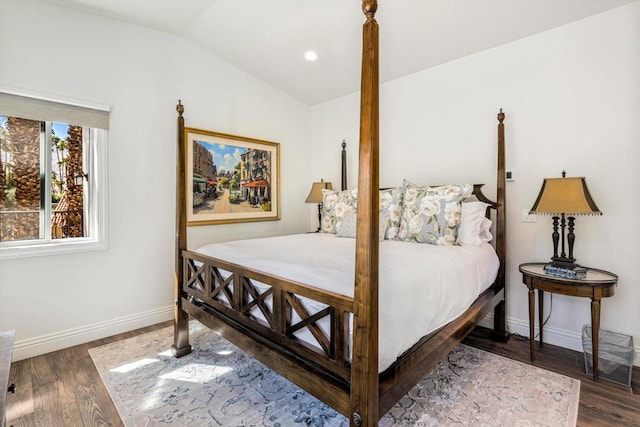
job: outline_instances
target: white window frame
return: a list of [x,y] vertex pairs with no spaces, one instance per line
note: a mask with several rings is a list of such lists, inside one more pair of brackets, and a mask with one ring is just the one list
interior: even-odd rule
[[[83,127],[89,130],[90,136],[85,139],[87,149],[91,151],[91,155],[83,154],[86,161],[85,165],[90,174],[85,184],[88,190],[85,194],[87,198],[86,211],[87,237],[56,239],[52,239],[50,233],[39,239],[15,241],[0,242],[0,260],[38,256],[52,255],[108,249],[108,209],[107,204],[108,184],[108,130]],[[0,91],[7,94],[62,104],[70,106],[109,112],[109,107],[101,106],[84,102],[55,99],[39,95],[27,94],[0,87]],[[41,216],[41,221],[51,221],[50,203],[44,203],[48,207]],[[45,149],[41,155],[49,158],[50,154]],[[52,117],[41,121],[59,121]],[[50,182],[45,187],[45,191],[50,192]],[[45,126],[50,132],[50,123]],[[49,226],[41,229],[49,230]],[[46,164],[51,164],[50,159]]]

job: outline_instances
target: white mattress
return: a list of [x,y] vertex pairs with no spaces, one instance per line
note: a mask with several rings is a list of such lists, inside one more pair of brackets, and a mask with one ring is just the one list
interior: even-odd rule
[[[383,371],[423,336],[443,326],[461,315],[485,289],[494,282],[500,263],[493,247],[487,243],[477,246],[444,246],[384,240],[380,242],[379,289],[379,372]],[[351,297],[353,296],[355,247],[355,239],[337,237],[333,234],[312,233],[209,244],[197,249],[196,252]],[[300,336],[306,340],[310,337]]]

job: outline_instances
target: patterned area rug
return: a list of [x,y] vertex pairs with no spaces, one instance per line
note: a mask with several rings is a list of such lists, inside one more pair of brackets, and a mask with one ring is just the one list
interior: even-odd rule
[[[184,426],[269,426],[278,427],[301,426],[349,426],[346,418],[270,370],[200,324],[192,320],[190,329],[193,352],[179,359],[171,357],[172,327],[91,349],[90,354],[126,426],[153,426],[169,424]],[[459,345],[379,421],[381,426],[431,426],[454,425],[492,426],[574,426],[577,418],[580,381],[463,345]]]

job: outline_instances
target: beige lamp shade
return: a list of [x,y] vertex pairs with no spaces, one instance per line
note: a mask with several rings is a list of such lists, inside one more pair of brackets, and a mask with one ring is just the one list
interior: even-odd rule
[[332,190],[332,184],[329,182],[320,181],[322,182],[314,182],[312,186],[311,190],[308,196],[305,201],[305,203],[323,203],[323,195],[322,190],[326,189],[328,190]]
[[532,214],[552,214],[557,215],[561,214],[574,215],[601,215],[602,213],[598,208],[592,198],[588,190],[584,177],[564,177],[560,178],[545,178],[542,185],[540,192],[530,212]]

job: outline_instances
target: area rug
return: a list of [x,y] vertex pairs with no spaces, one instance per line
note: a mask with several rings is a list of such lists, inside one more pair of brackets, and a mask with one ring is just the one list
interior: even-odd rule
[[[199,323],[192,321],[190,325],[190,341],[193,347],[192,353],[179,359],[171,357],[172,328],[167,328],[88,350],[123,421],[126,426],[267,426],[278,427],[301,426],[329,427],[350,425],[346,418],[255,360]],[[380,420],[380,426],[432,426],[455,425],[484,426],[574,426],[577,418],[580,381],[460,344]]]

